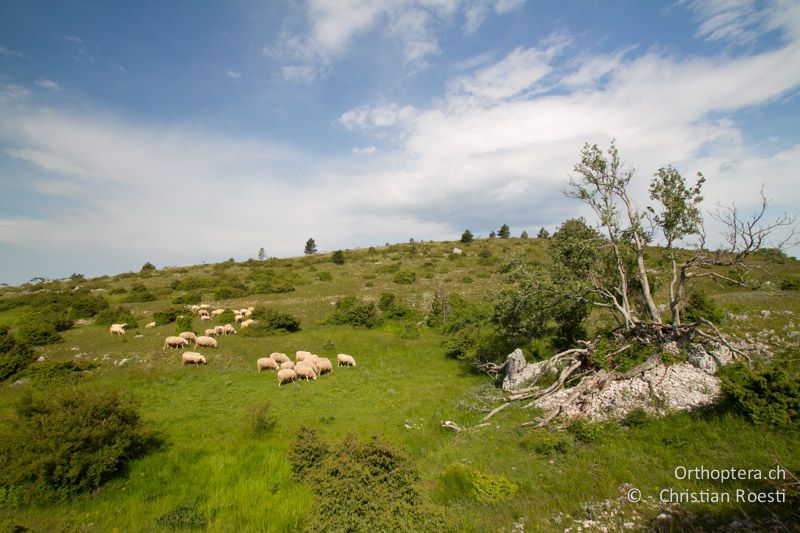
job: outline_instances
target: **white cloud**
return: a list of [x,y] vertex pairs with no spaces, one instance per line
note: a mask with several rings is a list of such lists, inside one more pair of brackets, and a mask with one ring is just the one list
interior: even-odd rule
[[40,87],[53,91],[57,92],[61,90],[60,85],[56,82],[51,80],[43,79],[37,79],[34,83]]
[[351,152],[356,155],[368,155],[373,154],[377,152],[377,148],[374,146],[369,146],[365,147],[354,147]]
[[25,59],[31,59],[31,57],[21,52],[0,46],[0,55],[10,56]]
[[231,70],[229,70],[225,72],[226,76],[233,80],[239,80],[241,77],[241,73],[237,71]]
[[83,40],[79,37],[75,35],[66,35],[61,38],[62,42],[69,44],[82,44]]
[[281,72],[283,79],[287,81],[312,81],[318,76],[318,71],[313,67],[306,65],[289,65],[282,67]]
[[412,106],[405,106],[401,107],[396,104],[389,104],[371,107],[369,106],[361,106],[342,114],[338,121],[349,130],[358,129],[381,128],[390,127],[407,123],[417,116],[417,110]]

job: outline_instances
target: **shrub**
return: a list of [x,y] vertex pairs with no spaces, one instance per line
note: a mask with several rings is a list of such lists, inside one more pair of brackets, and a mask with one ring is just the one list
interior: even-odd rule
[[345,262],[345,258],[344,254],[342,250],[336,250],[332,255],[331,261],[335,264],[340,265],[344,264]]
[[172,303],[178,305],[199,304],[202,300],[203,295],[199,292],[193,292],[187,293],[178,296],[172,300]]
[[409,314],[410,310],[392,293],[385,292],[380,295],[378,307],[383,313],[384,317],[389,318],[401,318]]
[[105,310],[98,314],[95,320],[95,325],[100,325],[109,326],[115,323],[127,323],[129,328],[136,328],[137,324],[136,320],[130,310],[124,307],[119,307],[112,309],[110,308]]
[[165,325],[174,322],[177,318],[177,317],[185,312],[185,310],[181,308],[170,308],[164,310],[153,313],[153,319],[157,325]]
[[140,272],[144,273],[147,272],[151,272],[156,270],[156,266],[149,262],[146,262],[141,268]]
[[206,529],[208,521],[204,513],[198,507],[198,503],[188,505],[180,505],[175,507],[171,510],[158,518],[156,521],[156,525],[167,528],[172,531],[176,531],[186,529]]
[[320,272],[318,275],[318,279],[321,281],[332,281],[333,277],[331,273],[329,272]]
[[246,294],[246,290],[241,288],[230,285],[219,287],[214,291],[214,298],[218,300],[224,300],[236,298],[244,296]]
[[35,354],[27,345],[19,343],[9,332],[8,327],[0,327],[0,381],[3,381],[25,369],[35,358]]
[[586,443],[596,442],[602,438],[606,432],[606,428],[602,424],[592,422],[582,419],[576,419],[568,426],[568,431],[573,434],[578,441]]
[[474,237],[472,233],[468,228],[467,230],[466,230],[462,233],[460,241],[462,243],[469,243],[473,241]]
[[157,298],[151,293],[148,290],[143,284],[139,283],[132,286],[128,294],[124,300],[127,303],[141,303],[146,302],[153,301]]
[[266,401],[251,405],[248,409],[250,428],[253,435],[257,436],[261,436],[273,430],[277,423],[277,418],[272,411],[270,402]]
[[233,323],[235,320],[235,314],[233,310],[228,309],[219,314],[216,318],[217,322],[222,324]]
[[503,502],[514,496],[518,491],[518,486],[503,476],[482,472],[466,465],[453,464],[441,476],[439,482],[439,498],[445,500],[468,498],[484,504],[491,504]]
[[393,281],[398,284],[410,284],[416,282],[416,273],[412,271],[404,270],[398,270],[394,276]]
[[15,336],[19,342],[33,346],[41,346],[54,343],[60,341],[61,337],[56,326],[53,322],[46,320],[38,314],[33,314],[28,316],[20,326]]
[[416,339],[420,337],[419,329],[417,327],[414,323],[409,322],[404,325],[403,331],[400,335],[401,339],[411,340]]
[[779,281],[779,288],[784,291],[795,290],[800,290],[800,278],[789,276],[783,276]]
[[318,440],[314,431],[302,428],[290,452],[290,462],[295,475],[309,484],[316,496],[315,510],[306,526],[308,530],[326,532],[345,531],[441,531],[447,527],[442,510],[424,502],[420,489],[420,477],[412,461],[392,446],[376,437],[362,443],[353,435],[349,435],[340,443],[334,446],[336,453],[331,453],[330,449]]
[[109,295],[113,295],[122,294],[126,293],[128,291],[123,287],[115,287],[111,289],[110,289],[108,293]]
[[722,381],[723,405],[741,414],[754,423],[782,427],[800,427],[800,382],[792,372],[786,369],[786,365],[779,361],[752,370],[743,364],[729,365],[720,368],[719,375]]
[[83,373],[94,369],[98,367],[97,363],[72,361],[58,362],[49,361],[35,365],[29,366],[24,373],[25,376],[30,378],[33,382],[47,382],[50,386],[53,382],[66,383],[75,383],[83,377]]
[[51,495],[61,496],[95,489],[123,468],[125,464],[143,451],[149,439],[143,429],[139,415],[133,405],[112,392],[91,392],[70,388],[49,390],[45,396],[35,397],[29,393],[23,396],[15,408],[9,425],[0,437],[0,487],[23,487],[28,496]]
[[175,333],[178,334],[185,331],[192,331],[193,321],[193,317],[190,315],[183,315],[182,317],[176,318],[176,324]]
[[71,320],[83,319],[91,317],[103,310],[109,307],[107,300],[100,296],[87,296],[76,297],[71,300],[67,317]]
[[271,308],[266,308],[259,306],[252,316],[258,321],[247,328],[239,330],[242,335],[250,337],[261,337],[280,332],[295,332],[300,330],[300,320],[293,315]]
[[327,323],[334,324],[348,324],[353,326],[370,328],[378,326],[382,323],[382,319],[378,313],[374,303],[363,301],[353,296],[347,296],[336,302],[336,308],[333,312],[326,320]]
[[716,303],[701,290],[695,290],[690,293],[684,313],[685,319],[691,322],[696,322],[703,318],[715,323],[721,323],[724,317],[724,313],[717,307]]
[[557,453],[566,453],[573,447],[573,440],[566,435],[549,431],[544,429],[542,430],[537,430],[526,436],[521,439],[520,444],[523,449],[547,456]]
[[461,278],[462,283],[468,284],[474,282],[474,280],[472,277],[468,276],[465,276]]

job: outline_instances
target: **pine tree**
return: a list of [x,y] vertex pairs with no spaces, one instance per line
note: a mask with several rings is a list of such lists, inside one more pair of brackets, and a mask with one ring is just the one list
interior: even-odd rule
[[520,238],[525,239],[527,239],[529,236],[526,230],[523,230],[523,231],[520,236]]
[[489,238],[492,239],[496,237],[496,233],[493,229],[489,234]]
[[466,229],[462,234],[460,242],[464,243],[468,243],[472,242],[474,237],[470,230]]
[[336,250],[332,255],[332,259],[331,259],[334,264],[341,265],[345,263],[345,258],[344,254],[342,250]]
[[545,239],[550,237],[550,235],[548,231],[543,226],[539,231],[537,235],[537,238]]
[[263,260],[266,258],[265,249],[262,247],[261,247],[258,252],[258,258],[259,260]]
[[304,254],[307,255],[311,255],[316,254],[317,250],[317,247],[315,242],[313,238],[309,238],[306,243],[305,245]]
[[502,239],[506,239],[510,237],[510,230],[508,225],[507,224],[503,224],[500,229],[498,233],[498,236]]

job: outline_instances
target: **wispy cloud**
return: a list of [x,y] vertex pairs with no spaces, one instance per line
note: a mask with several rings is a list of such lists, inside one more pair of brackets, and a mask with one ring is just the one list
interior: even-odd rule
[[34,83],[40,87],[48,90],[57,92],[61,90],[60,85],[56,82],[51,80],[45,79],[37,79]]
[[62,37],[61,40],[65,45],[71,58],[78,63],[87,64],[95,64],[96,60],[95,56],[87,50],[81,37],[70,34]]
[[20,51],[14,50],[0,46],[0,55],[16,57],[29,60],[32,59],[30,56]]
[[241,73],[237,71],[231,70],[227,70],[224,75],[233,80],[237,80],[241,79]]

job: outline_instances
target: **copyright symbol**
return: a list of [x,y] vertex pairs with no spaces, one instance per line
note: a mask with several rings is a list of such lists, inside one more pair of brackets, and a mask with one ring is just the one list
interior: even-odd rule
[[638,503],[641,499],[641,492],[639,489],[635,488],[631,488],[627,493],[627,499],[632,503]]

